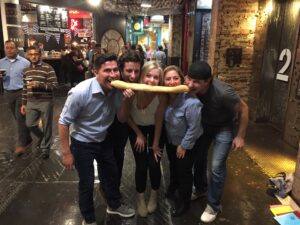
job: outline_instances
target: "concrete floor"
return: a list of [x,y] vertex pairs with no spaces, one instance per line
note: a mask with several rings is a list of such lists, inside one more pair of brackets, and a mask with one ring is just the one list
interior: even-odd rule
[[[82,220],[78,207],[77,188],[78,179],[75,171],[66,171],[60,161],[56,123],[65,99],[65,91],[60,91],[55,99],[54,122],[55,126],[53,131],[54,137],[51,155],[48,160],[44,160],[40,157],[40,153],[31,148],[23,157],[14,157],[12,153],[15,141],[15,124],[12,117],[2,96],[0,96],[0,180],[0,225],[80,225]],[[223,206],[223,211],[212,225],[273,225],[277,224],[269,210],[269,205],[279,203],[276,199],[269,196],[265,193],[266,185],[268,179],[265,161],[270,161],[270,157],[263,157],[267,154],[256,154],[268,151],[274,157],[278,158],[280,165],[280,160],[291,159],[295,163],[296,150],[291,148],[278,151],[278,143],[285,146],[271,126],[257,124],[251,124],[248,133],[246,151],[231,152],[228,162],[228,177],[222,202]],[[205,199],[200,199],[192,202],[190,210],[184,215],[178,218],[172,218],[170,214],[171,203],[163,197],[168,181],[168,163],[166,153],[163,157],[162,169],[163,175],[159,196],[159,209],[153,214],[144,219],[137,217],[129,219],[122,219],[117,216],[109,216],[105,214],[106,205],[98,189],[99,181],[95,182],[95,197],[97,221],[99,225],[105,224],[118,225],[196,225],[201,224],[199,218],[206,205]],[[134,162],[131,151],[127,145],[121,189],[125,202],[135,208],[134,167]],[[267,139],[261,140],[267,132],[273,132]]]

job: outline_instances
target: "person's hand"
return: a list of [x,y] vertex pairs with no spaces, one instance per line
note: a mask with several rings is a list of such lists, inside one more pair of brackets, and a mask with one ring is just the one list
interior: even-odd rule
[[236,136],[233,141],[232,144],[232,149],[235,150],[239,150],[243,149],[244,145],[244,138],[242,138],[238,136]]
[[156,162],[158,162],[162,154],[161,151],[160,147],[157,145],[153,145],[151,148],[153,152]]
[[62,160],[63,164],[67,170],[72,170],[74,167],[74,157],[72,153],[67,153],[62,155]]
[[186,153],[186,149],[184,149],[180,144],[178,147],[177,145],[176,153],[176,157],[179,159],[183,159],[184,158]]
[[144,151],[145,143],[146,141],[144,140],[146,140],[143,134],[138,134],[136,140],[134,147],[137,152],[141,152]]
[[26,114],[26,106],[24,105],[22,105],[20,109],[21,114],[24,115]]
[[123,99],[125,100],[129,100],[133,99],[133,98],[135,94],[135,92],[131,89],[127,89],[123,90]]
[[39,87],[39,82],[37,81],[28,81],[27,84],[26,83],[28,89],[35,88]]

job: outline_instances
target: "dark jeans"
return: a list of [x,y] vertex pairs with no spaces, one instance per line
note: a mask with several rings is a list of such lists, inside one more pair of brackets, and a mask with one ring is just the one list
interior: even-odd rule
[[234,134],[234,128],[229,126],[227,127],[216,128],[214,127],[204,127],[204,131],[203,135],[199,139],[199,149],[194,166],[194,184],[197,189],[201,190],[205,189],[203,185],[207,184],[207,160],[208,150],[211,144],[213,144],[212,149],[212,160],[211,167],[210,176],[208,184],[208,192],[207,199],[208,203],[214,210],[219,211],[221,207],[221,199],[223,192],[225,182],[226,174],[226,163],[231,147]]
[[29,143],[31,142],[30,132],[26,125],[25,121],[25,117],[21,114],[20,110],[22,103],[21,94],[22,96],[22,90],[14,92],[6,91],[5,90],[5,95],[4,95],[7,100],[9,108],[11,111],[17,123],[17,134],[18,132],[17,146],[25,146]]
[[192,170],[196,154],[197,153],[195,152],[199,150],[195,143],[194,149],[186,150],[185,158],[179,159],[176,156],[176,152],[177,146],[172,145],[167,143],[166,146],[169,161],[170,173],[170,184],[168,190],[172,192],[173,192],[178,189],[179,199],[182,202],[189,202],[191,197],[193,181],[193,175]]
[[96,221],[95,216],[93,200],[94,180],[94,170],[93,161],[96,160],[97,161],[98,171],[100,181],[104,183],[102,187],[109,207],[115,209],[119,207],[121,203],[120,202],[121,195],[118,189],[118,175],[117,168],[113,153],[111,144],[106,140],[100,143],[89,143],[81,142],[71,137],[71,150],[75,160],[75,167],[78,173],[79,177],[79,205],[81,213],[87,223],[91,223]]
[[[39,146],[42,150],[43,152],[48,153],[49,153],[51,143],[52,133],[53,110],[53,101],[39,102],[28,101],[27,103],[26,110],[26,124],[29,129],[38,137],[39,141]],[[38,126],[38,124],[40,117],[42,121],[43,129],[41,130]]]
[[[160,164],[160,158],[157,163],[154,157],[153,151],[148,148],[152,146],[154,135],[154,128],[155,130],[154,124],[150,126],[138,126],[141,131],[146,139],[145,147],[142,152],[137,152],[134,147],[135,142],[137,137],[135,133],[132,129],[129,129],[129,138],[131,146],[134,156],[136,164],[135,175],[136,186],[136,190],[139,194],[145,192],[147,179],[147,173],[149,168],[149,174],[150,178],[151,186],[153,190],[158,190],[160,186],[161,175]],[[163,149],[163,138],[160,138],[160,148]]]
[[119,177],[118,183],[118,187],[120,186],[121,182],[122,173],[124,158],[124,152],[125,148],[128,138],[128,127],[127,123],[120,123],[116,116],[113,122],[113,123],[109,129],[108,133],[108,137],[109,137],[113,145],[113,150],[118,170],[118,179]]

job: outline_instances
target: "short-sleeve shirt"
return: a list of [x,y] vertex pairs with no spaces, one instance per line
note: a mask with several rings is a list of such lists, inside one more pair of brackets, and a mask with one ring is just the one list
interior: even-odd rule
[[229,84],[226,83],[217,79],[213,79],[211,84],[207,92],[203,95],[198,97],[203,104],[202,115],[202,119],[203,125],[213,126],[216,127],[220,127],[229,126],[233,124],[237,116],[236,107],[240,101],[240,97]]

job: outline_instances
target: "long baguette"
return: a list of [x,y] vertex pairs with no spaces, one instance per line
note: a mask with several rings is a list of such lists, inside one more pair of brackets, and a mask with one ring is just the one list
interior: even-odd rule
[[130,89],[138,91],[153,92],[173,93],[187,92],[189,89],[186,85],[181,85],[173,87],[159,86],[154,86],[145,84],[135,83],[128,83],[123,81],[117,80],[115,80],[111,82],[111,84],[112,86],[119,89]]

